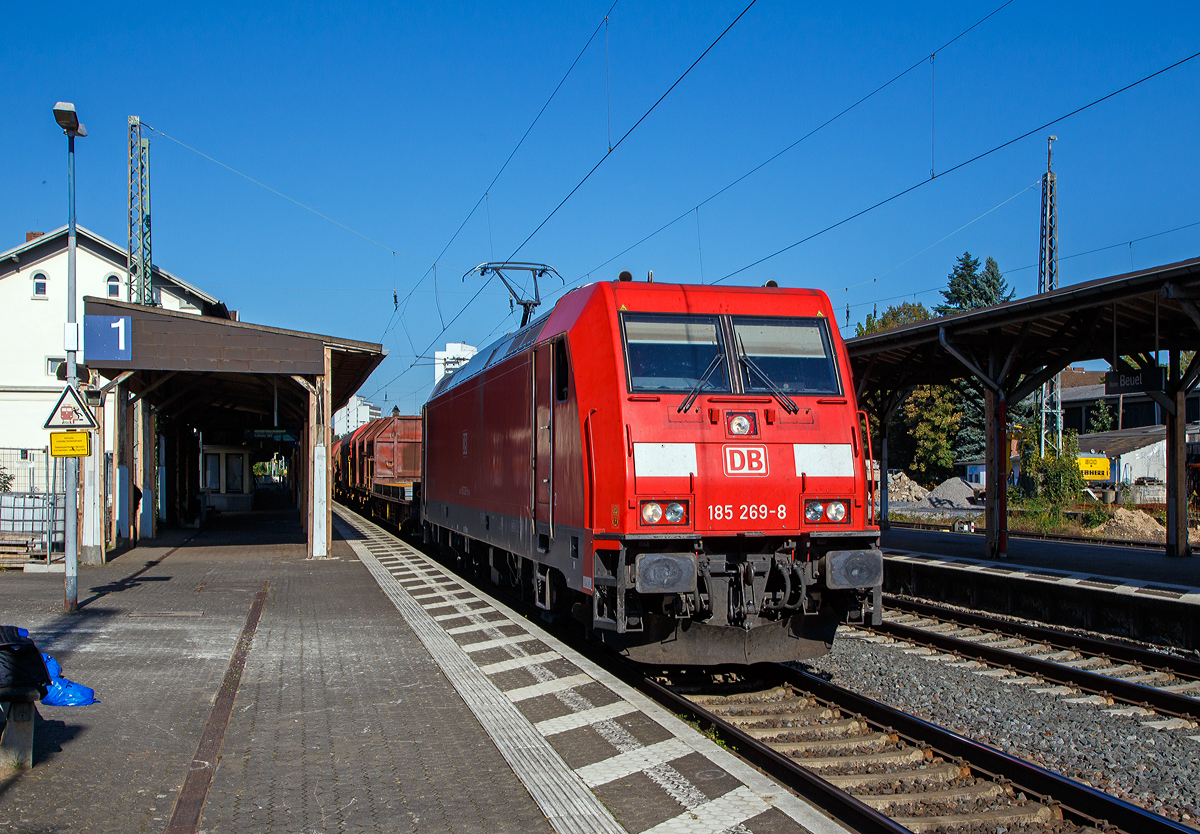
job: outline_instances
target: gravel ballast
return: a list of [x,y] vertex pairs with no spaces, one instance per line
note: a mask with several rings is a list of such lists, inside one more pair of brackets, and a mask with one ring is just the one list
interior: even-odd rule
[[876,643],[840,633],[830,654],[806,666],[810,671],[830,676],[832,682],[1064,775],[1069,776],[1193,827],[1200,818],[1200,743],[1188,737],[1200,735],[1200,730],[1155,730],[1142,724],[1138,717],[1112,715],[1104,710],[1121,708],[1069,703],[1067,697],[1033,692],[1029,686],[1011,684],[905,651],[894,643]]

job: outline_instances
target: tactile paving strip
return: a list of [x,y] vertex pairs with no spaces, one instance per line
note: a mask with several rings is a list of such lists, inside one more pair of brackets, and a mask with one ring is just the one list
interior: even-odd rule
[[[630,834],[681,832],[752,832],[765,830],[844,834],[847,830],[694,730],[674,716],[486,594],[467,585],[432,560],[353,512],[337,507],[338,522],[356,530],[344,537],[446,674],[557,832],[626,832]],[[569,765],[553,744],[584,728],[595,731],[607,751],[597,760]],[[680,771],[698,753],[736,786],[713,797]],[[621,720],[636,712],[666,732],[669,738],[643,742]],[[644,792],[615,790],[614,784],[635,776],[661,789],[662,797],[647,797]],[[554,716],[532,721],[520,708],[553,696]],[[510,672],[537,682],[502,688],[496,683]],[[651,825],[622,825],[619,820],[644,820],[661,817]],[[641,806],[638,812],[624,808],[620,797],[633,793],[627,801]],[[467,621],[447,628],[442,622]]]

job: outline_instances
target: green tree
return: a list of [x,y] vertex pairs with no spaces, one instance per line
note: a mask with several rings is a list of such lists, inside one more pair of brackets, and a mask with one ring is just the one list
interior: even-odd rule
[[1115,416],[1113,412],[1107,405],[1103,399],[1098,399],[1094,405],[1088,417],[1088,433],[1095,433],[1111,431],[1114,427],[1115,421]]
[[933,314],[921,303],[902,302],[901,304],[889,306],[883,313],[877,316],[873,313],[868,313],[865,322],[856,324],[856,337],[871,333],[886,330],[908,324],[933,319]]
[[[987,256],[983,271],[979,270],[979,260],[965,251],[956,261],[948,280],[947,289],[941,291],[945,301],[935,308],[940,315],[944,315],[996,305],[1012,299],[1014,293],[1008,286],[994,257]],[[961,414],[958,432],[953,444],[955,458],[962,461],[977,458],[984,454],[986,433],[984,408],[981,393],[973,386],[960,382],[955,388],[955,405]]]
[[935,307],[936,312],[941,315],[996,305],[1011,300],[1015,294],[1008,286],[994,258],[988,256],[983,273],[979,271],[980,262],[967,251],[956,259],[954,268],[948,277],[947,289],[941,291],[945,302]]
[[960,420],[960,414],[954,401],[953,390],[945,386],[920,386],[914,390],[903,407],[905,425],[915,446],[909,467],[918,481],[928,485],[938,484],[952,473],[954,460],[953,440]]
[[982,396],[974,387],[960,383],[954,389],[956,406],[961,414],[957,432],[953,444],[955,459],[960,461],[983,458],[986,448],[986,418]]
[[978,306],[991,306],[1012,300],[1015,295],[1015,290],[1010,289],[1000,270],[997,262],[993,257],[987,256],[984,269],[980,279],[986,303]]
[[8,472],[4,466],[0,465],[0,492],[9,492],[11,488],[12,484],[15,479],[15,475]]

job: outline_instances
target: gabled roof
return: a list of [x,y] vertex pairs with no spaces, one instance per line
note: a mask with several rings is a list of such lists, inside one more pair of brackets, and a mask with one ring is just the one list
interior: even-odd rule
[[[62,226],[0,254],[0,277],[4,276],[13,267],[20,269],[56,254],[67,247],[68,227]],[[128,270],[128,254],[126,249],[77,224],[77,245],[106,260],[122,270]],[[155,265],[151,274],[163,284],[175,286],[198,299],[205,305],[204,314],[227,318],[228,314],[224,304],[217,298]]]

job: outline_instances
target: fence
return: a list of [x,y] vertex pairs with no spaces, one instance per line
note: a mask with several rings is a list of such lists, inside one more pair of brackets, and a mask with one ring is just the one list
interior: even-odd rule
[[38,536],[41,543],[40,550],[45,553],[48,536],[55,549],[61,549],[65,541],[65,495],[50,493],[33,494],[27,493],[0,493],[0,532],[29,534]]
[[51,458],[47,449],[0,448],[0,468],[14,479],[6,491],[16,493],[44,493],[62,491],[65,480],[65,458]]
[[47,449],[0,448],[0,466],[12,479],[6,491],[0,494],[0,532],[38,534],[43,553],[48,539],[53,547],[61,550],[65,540],[65,459],[51,457]]

